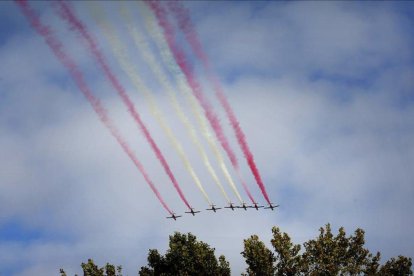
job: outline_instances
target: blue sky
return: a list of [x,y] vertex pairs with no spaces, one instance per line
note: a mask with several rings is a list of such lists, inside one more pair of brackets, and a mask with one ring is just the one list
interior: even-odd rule
[[[226,255],[235,274],[242,272],[246,266],[241,258],[242,240],[256,233],[269,245],[272,225],[289,233],[295,242],[300,243],[316,236],[319,227],[330,222],[335,230],[343,225],[349,234],[358,226],[366,230],[367,247],[373,252],[382,251],[384,260],[400,254],[413,257],[414,240],[412,236],[414,202],[414,173],[411,167],[414,162],[414,43],[412,36],[414,5],[410,2],[190,2],[186,1],[200,38],[244,130],[272,200],[282,206],[276,212],[264,211],[202,213],[195,217],[186,217],[175,222],[165,219],[165,212],[133,165],[100,121],[69,76],[44,42],[31,28],[12,2],[0,2],[0,239],[0,275],[56,275],[61,266],[70,274],[80,273],[80,263],[92,257],[101,265],[108,261],[123,265],[127,274],[133,274],[145,263],[147,250],[151,248],[166,249],[169,234],[174,231],[191,232],[216,249],[216,253]],[[122,104],[77,36],[56,16],[48,2],[32,2],[44,22],[50,24],[87,77],[88,83],[107,108],[122,132],[147,169],[170,206],[178,213],[184,213],[185,209],[151,151]],[[103,35],[84,4],[77,1],[74,5],[78,15],[84,20],[99,43],[114,71],[126,88],[174,171],[191,203],[199,210],[208,207],[143,101],[117,64]],[[149,83],[171,126],[182,143],[211,198],[220,206],[226,204],[211,180],[184,129],[172,111],[167,98],[152,77],[139,54],[130,55]],[[257,201],[264,202],[239,148],[223,111],[207,85],[206,90],[242,165],[242,172]],[[132,41],[123,27],[115,3],[109,2],[105,7],[130,53],[134,53]],[[192,57],[194,69],[205,85],[200,64]],[[136,24],[143,28],[139,13],[135,12]],[[190,116],[190,108],[182,101],[184,108]]]

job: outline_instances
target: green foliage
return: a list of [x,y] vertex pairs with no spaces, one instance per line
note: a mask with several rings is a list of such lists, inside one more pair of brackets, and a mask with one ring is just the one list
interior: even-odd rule
[[276,227],[272,228],[273,237],[271,241],[275,254],[264,245],[257,236],[252,236],[248,239],[244,241],[244,250],[242,254],[248,266],[246,271],[248,275],[281,275],[285,276],[296,275],[408,275],[412,275],[412,262],[411,258],[400,256],[396,259],[393,258],[380,267],[380,253],[372,254],[364,247],[365,241],[363,229],[357,229],[354,234],[347,237],[344,228],[340,228],[336,236],[332,234],[330,224],[326,224],[325,228],[320,228],[320,233],[318,237],[304,243],[304,249],[302,254],[300,254],[301,246],[293,244],[290,237],[287,233],[281,233],[280,229]]
[[272,238],[271,243],[276,253],[275,262],[275,268],[276,272],[275,275],[297,275],[302,269],[303,262],[302,261],[302,257],[298,254],[301,248],[301,245],[295,245],[291,242],[291,238],[285,233],[281,233],[280,229],[277,227],[273,227],[272,231],[273,235],[273,240]]
[[[265,276],[270,275],[282,276],[305,275],[379,275],[383,276],[394,275],[412,275],[412,259],[402,256],[388,260],[384,265],[380,264],[381,256],[379,252],[374,255],[364,248],[365,240],[365,232],[361,229],[357,229],[348,237],[343,227],[339,228],[337,236],[332,233],[330,223],[319,229],[319,236],[304,243],[303,246],[293,243],[288,233],[282,233],[278,227],[272,227],[273,236],[271,240],[272,250],[268,249],[256,234],[244,241],[244,249],[241,253],[248,266],[246,270],[247,275]],[[190,233],[183,234],[177,232],[169,237],[169,248],[164,256],[155,249],[150,249],[147,258],[148,264],[139,270],[139,275],[143,276],[194,275],[230,275],[231,271],[229,263],[222,255],[217,259],[215,255],[215,249],[201,241],[197,241],[196,237]],[[99,268],[90,258],[87,263],[81,263],[84,276],[122,276],[122,267],[107,263],[104,267]],[[66,276],[65,270],[60,269],[61,276]]]
[[230,275],[231,269],[230,271],[230,266],[229,262],[225,259],[224,255],[220,255],[219,258],[218,271],[218,275]]
[[246,262],[248,265],[247,273],[250,275],[273,275],[275,268],[273,267],[273,263],[275,260],[273,253],[265,246],[263,242],[259,240],[258,236],[254,235],[248,239],[244,241],[244,251],[241,253],[246,260]]
[[328,223],[325,229],[320,227],[320,233],[317,239],[308,241],[304,244],[305,250],[303,257],[305,266],[305,271],[311,275],[339,275],[337,274],[355,275],[365,270],[367,265],[369,262],[369,251],[363,247],[365,242],[364,237],[364,231],[360,229],[356,230],[353,236],[347,237],[343,228],[340,228],[337,237],[332,234],[330,225]]
[[230,267],[224,256],[220,256],[218,261],[214,253],[215,249],[210,247],[208,244],[197,240],[195,236],[190,233],[186,235],[176,232],[174,235],[170,236],[169,244],[169,248],[163,257],[156,249],[149,250],[148,259],[148,265],[140,269],[139,273],[141,276],[152,275],[230,275]]
[[[88,259],[87,263],[82,263],[81,266],[82,267],[84,276],[122,276],[122,266],[117,266],[115,269],[115,266],[111,264],[107,263],[104,267],[100,268],[96,265],[92,259]],[[60,272],[61,276],[67,276],[67,275],[63,269],[60,269]]]
[[82,263],[81,266],[84,272],[84,276],[104,276],[104,267],[100,268],[96,265],[92,259],[88,259],[88,262],[86,263]]
[[413,273],[411,269],[412,264],[412,260],[413,259],[402,256],[398,256],[398,259],[392,258],[383,265],[379,271],[381,275],[413,275]]

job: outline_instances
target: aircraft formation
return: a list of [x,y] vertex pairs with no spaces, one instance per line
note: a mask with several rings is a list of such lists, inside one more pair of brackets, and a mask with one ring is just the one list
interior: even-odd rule
[[[279,205],[275,205],[271,203],[267,207],[263,206],[259,206],[258,203],[253,203],[253,205],[247,205],[247,204],[243,202],[240,206],[235,205],[232,203],[230,203],[229,206],[222,207],[225,208],[230,209],[233,211],[236,209],[243,209],[246,211],[250,208],[255,209],[258,211],[260,208],[275,210],[275,208],[279,207]],[[212,211],[216,213],[220,208],[216,207],[213,203],[210,207],[210,208],[205,209],[211,211]],[[178,220],[176,219],[183,216],[181,215],[177,215],[174,213],[172,213],[171,216],[165,218],[170,219]],[[192,214],[191,215],[195,216],[196,213],[200,213],[202,211],[195,211],[194,208],[190,208],[190,211],[184,213]]]
[[[220,77],[214,70],[198,36],[188,8],[181,1],[115,1],[107,6],[98,1],[81,4],[64,0],[58,1],[49,7],[57,20],[47,20],[38,13],[44,7],[36,7],[36,3],[25,0],[14,0],[32,28],[44,41],[56,58],[60,62],[103,124],[138,171],[142,176],[142,183],[146,183],[160,204],[169,214],[168,218],[175,220],[181,216],[174,213],[162,195],[165,191],[155,182],[146,168],[147,164],[140,161],[132,146],[109,111],[110,106],[105,106],[98,91],[94,91],[91,81],[104,81],[106,89],[117,95],[118,100],[126,110],[145,142],[137,148],[148,147],[152,153],[155,163],[167,178],[177,197],[187,209],[186,213],[193,216],[201,212],[193,208],[182,180],[175,175],[175,171],[185,171],[210,207],[205,210],[216,212],[221,209],[269,209],[274,210],[279,205],[273,205],[245,134],[220,81]],[[145,104],[168,142],[168,146],[159,146],[159,141],[153,136],[146,120],[135,101]],[[229,206],[215,207],[203,180],[199,175],[197,170],[204,170]],[[93,73],[89,72],[69,49],[73,43],[68,43],[69,38],[77,39],[80,48],[87,53],[86,57],[96,65]],[[182,143],[171,123],[172,119],[178,119],[189,139],[189,143]],[[248,185],[241,168],[241,163],[237,155],[238,150],[255,181],[254,185]],[[153,87],[155,81],[167,97],[167,102],[171,109],[164,109]],[[253,195],[251,188],[258,188],[267,206],[259,205]],[[196,168],[186,151],[195,149],[201,163]],[[220,113],[225,117],[233,134],[226,134]],[[228,186],[234,197],[240,205],[231,204],[231,197],[223,186]],[[239,188],[243,190],[251,205],[246,204]],[[171,155],[176,155],[181,162],[170,162]],[[198,72],[192,69],[197,63],[203,69]],[[65,40],[61,39],[60,32],[69,35]],[[129,91],[139,94],[132,98]],[[214,92],[212,97],[208,97],[210,89]],[[79,13],[80,9],[86,9],[86,12]],[[233,135],[236,140],[230,139],[229,135]],[[153,77],[146,78],[147,73]]]

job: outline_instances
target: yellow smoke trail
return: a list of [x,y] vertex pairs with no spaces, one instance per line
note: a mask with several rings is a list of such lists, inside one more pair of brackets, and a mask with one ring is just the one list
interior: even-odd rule
[[181,121],[185,125],[192,142],[197,148],[208,171],[216,184],[219,188],[228,203],[230,203],[230,200],[214,169],[211,164],[209,158],[198,138],[197,133],[182,109],[178,101],[173,87],[163,72],[163,70],[156,60],[152,52],[148,43],[143,36],[141,32],[139,32],[135,26],[132,15],[125,5],[126,4],[121,4],[121,10],[122,16],[134,41],[136,46],[140,52],[145,61],[149,66],[166,92],[175,111]]
[[156,23],[155,17],[153,19],[152,13],[145,9],[143,5],[138,8],[140,15],[144,18],[145,24],[149,34],[155,42],[160,51],[161,56],[174,76],[181,92],[190,104],[192,112],[198,123],[202,131],[201,132],[207,141],[213,152],[226,179],[235,194],[241,203],[243,203],[241,196],[228,170],[223,158],[209,129],[207,122],[200,109],[197,101],[192,94],[191,89],[187,84],[185,77],[176,63],[174,58],[165,40],[164,40],[162,32]]
[[134,65],[129,60],[126,50],[115,31],[108,22],[101,7],[95,2],[91,2],[94,4],[90,4],[90,11],[98,25],[102,30],[110,45],[113,53],[120,65],[123,71],[127,74],[135,88],[138,91],[143,95],[149,106],[151,112],[158,122],[182,160],[186,169],[190,174],[210,206],[212,204],[201,182],[190,163],[184,151],[182,146],[174,135],[172,130],[168,125],[164,118],[161,111],[158,107],[152,94],[141,79]]

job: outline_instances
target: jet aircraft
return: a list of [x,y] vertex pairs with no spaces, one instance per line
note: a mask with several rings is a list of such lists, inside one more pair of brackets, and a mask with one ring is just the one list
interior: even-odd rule
[[273,212],[274,208],[276,208],[280,206],[278,205],[274,205],[271,203],[270,202],[269,207],[265,207],[264,209],[271,209]]
[[246,212],[247,210],[247,208],[251,208],[253,206],[247,206],[246,203],[243,202],[242,205],[237,207],[237,208],[241,208],[245,210]]
[[230,203],[229,206],[224,207],[224,208],[228,208],[233,210],[233,212],[235,208],[239,208],[239,206],[234,206],[233,203]]
[[207,210],[211,210],[215,212],[217,212],[215,211],[222,208],[216,208],[214,204],[212,204],[210,209],[205,209]]
[[259,210],[259,208],[263,208],[265,206],[258,206],[257,202],[256,204],[255,202],[253,206],[250,206],[250,208],[256,208],[254,209]]
[[174,214],[176,213],[172,213],[171,217],[165,217],[168,219],[173,219],[175,220],[179,217],[183,217],[181,215],[177,216],[177,215]]
[[190,211],[188,212],[184,212],[186,213],[193,214],[191,215],[195,216],[195,213],[200,213],[200,211],[194,211],[194,208],[190,208]]

